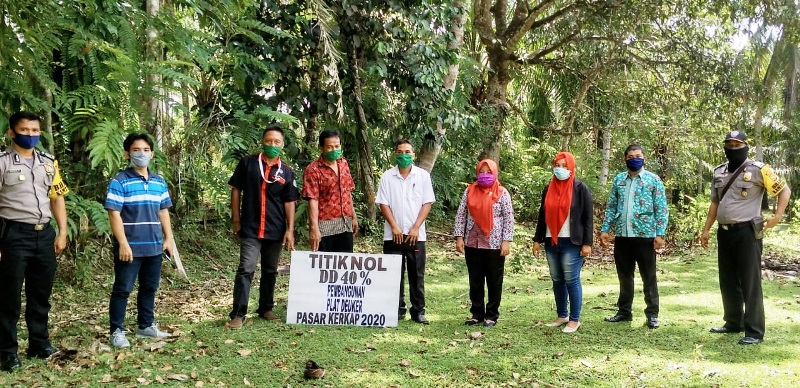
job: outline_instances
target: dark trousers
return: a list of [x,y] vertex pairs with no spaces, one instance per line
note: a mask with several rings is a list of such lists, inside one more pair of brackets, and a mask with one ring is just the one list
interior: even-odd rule
[[762,240],[755,238],[751,223],[740,223],[726,230],[720,227],[718,231],[718,257],[719,281],[723,304],[725,327],[736,330],[744,330],[746,336],[758,338],[763,338],[765,330],[765,318],[761,278],[761,268]]
[[644,310],[646,317],[658,317],[659,311],[659,297],[656,272],[656,255],[654,247],[654,238],[615,237],[614,257],[620,286],[620,292],[618,302],[618,314],[627,317],[632,317],[632,306],[634,291],[634,284],[635,266],[638,265],[640,274],[643,284],[643,289],[646,306]]
[[282,249],[283,241],[251,238],[240,238],[240,259],[234,282],[233,299],[233,307],[229,318],[244,317],[247,312],[251,285],[260,253],[261,259],[261,283],[259,289],[259,303],[257,311],[258,316],[274,309],[274,293],[280,254]]
[[322,237],[319,246],[318,250],[324,252],[336,252],[353,253],[353,232],[345,232],[339,234]]
[[21,310],[21,296],[23,281],[25,286],[26,301],[25,318],[28,330],[28,352],[39,350],[49,346],[48,317],[51,306],[49,300],[51,295],[56,268],[56,260],[54,247],[55,231],[49,226],[39,232],[20,224],[5,223],[0,229],[0,354],[16,354],[18,350],[17,333],[17,325]]
[[[465,247],[465,259],[468,271],[469,281],[469,295],[471,303],[471,317],[480,321],[485,319],[496,321],[499,317],[499,307],[501,302],[504,271],[505,256],[500,256],[500,250]],[[484,305],[484,283],[488,296],[488,300]]]
[[408,271],[409,294],[409,298],[411,306],[410,311],[411,316],[415,318],[420,315],[425,313],[424,274],[426,259],[426,247],[424,241],[417,241],[414,251],[398,249],[397,245],[392,240],[388,240],[383,242],[383,254],[398,254],[402,256],[399,302],[398,312],[400,316],[406,313],[407,307],[405,300],[405,272]]
[[141,330],[150,326],[155,322],[154,312],[155,304],[155,296],[159,286],[161,274],[162,260],[162,255],[139,257],[135,257],[129,262],[120,261],[118,255],[118,249],[114,248],[114,270],[115,276],[109,303],[110,332],[114,333],[118,329],[125,330],[124,321],[129,297],[137,277],[139,285],[137,295],[137,325]]

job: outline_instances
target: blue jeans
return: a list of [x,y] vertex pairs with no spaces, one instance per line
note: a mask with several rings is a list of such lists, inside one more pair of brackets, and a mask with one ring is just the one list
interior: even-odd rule
[[115,248],[115,258],[114,265],[115,277],[109,304],[110,329],[112,334],[116,329],[124,330],[124,319],[129,296],[133,288],[134,283],[138,274],[139,286],[137,296],[138,328],[143,329],[150,326],[154,323],[154,313],[155,295],[158,289],[161,275],[162,255],[146,257],[134,257],[131,262],[123,262],[119,260],[118,252]]
[[584,260],[580,255],[581,246],[572,244],[569,238],[559,238],[557,246],[553,246],[548,236],[545,242],[545,251],[552,280],[558,318],[564,318],[568,316],[567,303],[569,298],[569,321],[579,321],[582,304],[582,288],[580,278],[580,273]]

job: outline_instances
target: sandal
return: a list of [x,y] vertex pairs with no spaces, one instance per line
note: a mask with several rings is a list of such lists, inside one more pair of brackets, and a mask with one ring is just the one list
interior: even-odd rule
[[496,321],[492,320],[485,320],[483,326],[488,327],[492,327],[496,325]]
[[464,324],[470,326],[475,325],[481,323],[481,320],[479,320],[475,318],[470,318],[470,319],[464,322]]

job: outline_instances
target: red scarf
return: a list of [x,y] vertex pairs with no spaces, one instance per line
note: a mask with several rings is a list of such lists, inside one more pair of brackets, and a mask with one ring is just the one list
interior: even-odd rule
[[482,159],[477,166],[477,173],[479,173],[484,166],[488,166],[495,179],[494,183],[487,187],[482,187],[475,182],[468,187],[467,202],[469,212],[475,222],[484,234],[488,237],[493,227],[493,220],[494,216],[493,207],[494,203],[498,202],[504,189],[499,182],[497,164],[491,159]]
[[575,160],[573,155],[568,152],[560,152],[554,159],[553,164],[562,159],[566,160],[566,167],[570,172],[569,178],[565,180],[558,180],[554,175],[551,180],[544,202],[545,222],[551,233],[551,244],[555,246],[558,242],[558,235],[568,215],[572,201],[573,191],[573,184],[575,177]]

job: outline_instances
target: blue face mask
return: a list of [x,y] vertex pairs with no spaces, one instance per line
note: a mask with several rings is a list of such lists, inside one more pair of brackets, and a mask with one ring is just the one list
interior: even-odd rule
[[553,169],[553,173],[557,180],[565,180],[569,178],[571,173],[568,169],[561,167],[554,167]]
[[35,147],[39,142],[40,136],[38,135],[34,136],[21,134],[15,132],[13,140],[16,144],[22,148],[27,149],[31,149]]
[[638,171],[642,168],[644,163],[644,159],[642,158],[633,158],[626,160],[626,165],[629,170],[634,172]]

